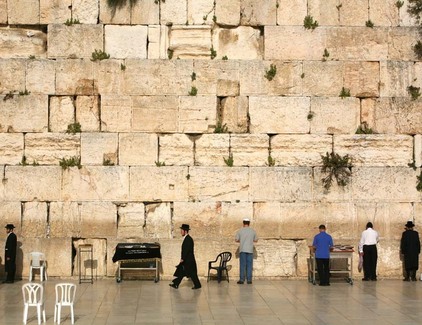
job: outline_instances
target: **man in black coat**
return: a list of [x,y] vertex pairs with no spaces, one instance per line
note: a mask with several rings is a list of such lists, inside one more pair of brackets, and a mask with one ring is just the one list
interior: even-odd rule
[[169,285],[174,288],[177,289],[184,276],[192,279],[194,285],[191,289],[197,289],[201,288],[201,284],[198,278],[197,273],[197,267],[195,258],[194,253],[194,242],[192,238],[189,234],[190,226],[186,224],[182,224],[181,228],[181,235],[184,237],[181,250],[181,259],[179,265],[178,265],[174,274],[177,277]]
[[414,225],[412,221],[408,221],[404,228],[407,229],[403,232],[401,240],[401,253],[403,254],[404,258],[405,276],[404,281],[416,281],[416,271],[418,270],[420,249],[420,241],[419,236],[417,231],[413,230]]
[[2,283],[13,283],[14,281],[16,270],[16,256],[17,240],[17,236],[13,232],[15,228],[13,224],[7,224],[5,228],[8,235],[6,240],[5,251],[5,271],[7,274],[6,280]]

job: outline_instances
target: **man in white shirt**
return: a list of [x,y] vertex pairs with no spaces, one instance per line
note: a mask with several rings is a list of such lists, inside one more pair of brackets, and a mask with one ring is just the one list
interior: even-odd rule
[[366,230],[362,232],[362,234],[359,245],[359,252],[360,256],[363,256],[363,264],[364,276],[363,281],[376,281],[377,279],[376,273],[377,259],[377,248],[376,244],[378,243],[379,237],[378,232],[373,229],[373,224],[369,221],[366,226]]
[[254,229],[250,228],[250,219],[243,219],[243,227],[236,233],[235,240],[236,242],[240,243],[239,251],[240,263],[240,278],[237,284],[243,284],[246,276],[247,284],[252,284],[253,255],[254,242],[255,244],[258,240],[258,237]]

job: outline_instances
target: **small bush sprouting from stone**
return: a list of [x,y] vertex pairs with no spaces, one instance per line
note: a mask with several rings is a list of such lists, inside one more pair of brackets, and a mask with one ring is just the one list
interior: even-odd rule
[[420,91],[420,87],[415,87],[411,85],[407,87],[408,92],[411,96],[412,100],[415,100],[419,98],[421,94]]
[[370,128],[366,122],[363,122],[357,129],[355,133],[356,134],[374,134],[374,131]]
[[167,50],[168,59],[172,60],[171,59],[173,58],[174,50],[170,49]]
[[227,55],[226,55],[222,57],[222,60],[228,60],[228,59]]
[[19,94],[21,96],[25,96],[30,94],[30,92],[29,91],[25,89],[24,91],[20,91]]
[[417,182],[416,189],[420,192],[422,192],[422,170],[419,176],[417,176]]
[[194,81],[196,80],[196,74],[194,71],[191,75],[191,80]]
[[68,125],[66,133],[69,133],[74,134],[82,132],[81,129],[81,124],[78,122],[76,122]]
[[312,120],[315,114],[314,112],[310,111],[307,116],[307,120],[310,121]]
[[276,162],[274,158],[270,155],[272,154],[268,155],[267,161],[266,164],[267,166],[271,167],[275,166],[275,162]]
[[319,26],[317,21],[314,21],[313,17],[309,15],[307,15],[304,19],[304,28],[307,29],[312,29],[312,30]]
[[324,49],[323,57],[323,61],[326,61],[330,55],[327,49]]
[[198,91],[198,89],[196,87],[192,86],[190,91],[187,93],[191,96],[196,96]]
[[300,79],[304,79],[305,75],[305,73],[302,73],[300,77],[302,78]]
[[35,55],[29,55],[29,59],[32,60],[34,60],[36,58]]
[[231,154],[230,153],[228,158],[223,157],[223,159],[225,163],[228,167],[233,167],[234,161],[233,155]]
[[95,50],[96,51],[92,52],[92,56],[91,61],[99,61],[107,59],[111,58],[110,57],[110,55],[105,52],[104,51],[95,49]]
[[215,49],[212,47],[210,49],[210,58],[213,59],[217,57],[217,53]]
[[399,9],[404,5],[404,1],[397,0],[395,4],[398,9]]
[[342,156],[333,152],[329,153],[327,152],[325,156],[321,155],[323,167],[322,168],[322,172],[328,174],[322,180],[323,185],[325,190],[329,190],[334,180],[336,181],[338,185],[344,187],[349,183],[351,174],[351,169],[352,165],[351,163],[351,159],[348,155]]
[[348,97],[352,96],[350,94],[350,89],[344,87],[343,86],[339,96],[342,98]]
[[27,166],[28,164],[27,159],[25,155],[23,155],[22,158],[21,162],[18,164],[21,166]]
[[62,168],[64,170],[68,169],[68,168],[76,166],[79,169],[83,168],[82,167],[81,162],[81,158],[76,156],[68,158],[62,158],[59,162],[59,164]]
[[214,130],[214,133],[227,133],[228,131],[227,125],[225,124],[220,123],[222,122],[218,122]]
[[366,26],[366,27],[373,28],[374,27],[374,23],[370,20],[369,20],[365,22]]
[[68,18],[65,23],[66,26],[70,26],[76,24],[80,24],[80,21],[77,19],[70,18],[72,19],[69,20]]
[[217,21],[217,17],[214,15],[212,20],[213,20],[214,23],[218,22]]
[[103,166],[113,166],[115,165],[113,161],[112,163],[112,160],[104,158],[103,159]]
[[408,3],[408,8],[407,10],[409,14],[415,18],[418,23],[420,22],[421,15],[422,11],[422,0],[409,0]]
[[155,5],[156,4],[159,4],[160,2],[165,3],[165,0],[154,0]]
[[156,166],[159,167],[165,166],[165,162],[155,161]]
[[109,7],[110,8],[115,9],[124,7],[128,2],[131,7],[134,6],[139,1],[137,0],[107,0],[107,4]]
[[272,64],[271,63],[269,71],[268,69],[267,71],[266,69],[265,78],[270,81],[275,77],[275,76],[277,72],[277,68],[276,65]]
[[12,91],[8,91],[10,92],[8,93],[4,96],[3,101],[7,101],[7,100],[15,98],[14,97],[14,95]]
[[413,47],[414,52],[416,55],[418,59],[422,59],[422,42],[420,41],[418,41]]
[[120,65],[121,71],[125,71],[126,69],[126,64],[125,66],[122,62]]

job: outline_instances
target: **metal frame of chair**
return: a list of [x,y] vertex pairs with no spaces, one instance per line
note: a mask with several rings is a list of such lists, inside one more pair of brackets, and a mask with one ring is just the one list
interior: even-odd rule
[[38,324],[41,324],[41,314],[44,324],[46,321],[44,301],[44,289],[42,284],[36,283],[27,283],[22,286],[22,290],[24,302],[24,308],[23,321],[25,325],[27,323],[28,311],[29,307],[37,307],[37,312]]
[[32,281],[33,277],[33,270],[35,269],[39,269],[40,271],[40,280],[44,282],[44,274],[46,281],[48,278],[46,268],[47,264],[46,263],[45,254],[40,252],[31,252],[29,255],[30,260],[30,264],[29,281]]
[[54,322],[60,324],[61,312],[61,306],[69,306],[71,315],[71,323],[74,324],[74,303],[76,291],[76,285],[72,283],[59,283],[55,285],[56,297],[54,315]]
[[[215,260],[213,261],[209,261],[208,264],[208,273],[207,282],[209,281],[210,277],[210,270],[216,270],[217,272],[217,278],[219,283],[221,282],[222,274],[224,270],[226,273],[226,278],[229,283],[229,278],[227,264],[231,259],[232,257],[232,253],[230,252],[223,252],[219,254],[218,254]],[[218,266],[214,266],[211,264],[217,263],[219,260]]]

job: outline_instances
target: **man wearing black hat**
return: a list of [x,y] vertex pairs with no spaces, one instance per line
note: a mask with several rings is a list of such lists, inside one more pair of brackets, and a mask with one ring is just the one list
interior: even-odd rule
[[16,271],[16,253],[17,241],[17,237],[13,232],[15,228],[13,224],[7,224],[5,227],[8,235],[6,240],[5,251],[5,271],[7,274],[6,280],[2,283],[13,283]]
[[417,231],[413,230],[415,225],[412,221],[408,221],[405,226],[405,230],[402,235],[401,242],[401,254],[403,254],[404,258],[405,276],[404,281],[416,281],[416,271],[418,270],[420,249],[420,241],[419,236]]
[[174,288],[177,289],[184,276],[192,279],[194,285],[191,289],[197,289],[201,288],[201,284],[198,278],[197,273],[197,267],[195,258],[194,253],[194,242],[192,238],[189,234],[190,227],[186,224],[182,224],[181,228],[181,234],[183,237],[183,241],[181,251],[181,259],[179,264],[174,274],[176,277],[169,285]]

